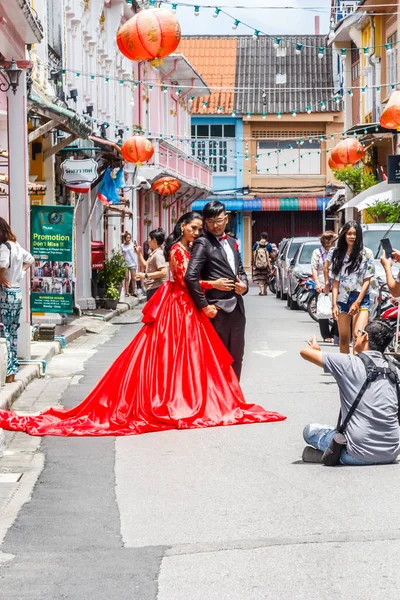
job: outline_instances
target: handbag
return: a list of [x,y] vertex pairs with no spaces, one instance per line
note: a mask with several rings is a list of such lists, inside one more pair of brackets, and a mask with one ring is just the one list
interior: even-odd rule
[[330,319],[332,315],[332,302],[330,294],[325,294],[321,293],[318,297],[316,311],[316,316],[317,320]]
[[[398,399],[400,402],[400,382],[395,367],[389,362],[387,367],[378,367],[370,357],[363,353],[361,353],[356,356],[361,359],[364,364],[366,371],[366,379],[342,424],[340,424],[341,420],[341,412],[339,416],[336,433],[334,434],[328,448],[323,452],[322,461],[325,466],[335,466],[339,464],[342,451],[346,449],[347,444],[347,440],[344,434],[349,422],[352,417],[368,386],[376,379],[379,374],[387,375],[393,384],[395,382]],[[400,403],[399,401],[398,414],[400,424]]]

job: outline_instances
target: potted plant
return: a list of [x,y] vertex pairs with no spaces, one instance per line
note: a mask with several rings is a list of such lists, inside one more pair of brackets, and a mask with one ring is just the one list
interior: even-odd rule
[[104,268],[99,275],[99,283],[103,285],[106,289],[104,296],[107,309],[108,308],[115,309],[119,300],[122,283],[125,277],[127,265],[123,256],[119,251],[114,250],[110,258],[106,258],[104,262]]
[[116,310],[120,295],[120,289],[117,289],[114,285],[110,285],[107,289],[105,293],[105,304],[106,308]]

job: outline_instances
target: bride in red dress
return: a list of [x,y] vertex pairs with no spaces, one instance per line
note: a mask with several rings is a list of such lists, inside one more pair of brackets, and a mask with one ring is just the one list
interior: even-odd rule
[[[184,429],[285,420],[283,415],[265,410],[260,406],[246,403],[237,378],[231,367],[232,359],[207,317],[196,308],[185,286],[184,277],[190,255],[190,245],[202,232],[203,222],[199,213],[187,213],[180,218],[173,233],[167,240],[166,249],[174,281],[164,283],[143,309],[143,327],[111,366],[94,389],[82,403],[70,410],[52,408],[35,416],[19,415],[11,411],[0,411],[0,428],[26,432],[31,435],[80,436],[131,435],[171,429]],[[224,290],[227,282],[220,280],[214,282],[202,282],[202,287],[219,286]]]

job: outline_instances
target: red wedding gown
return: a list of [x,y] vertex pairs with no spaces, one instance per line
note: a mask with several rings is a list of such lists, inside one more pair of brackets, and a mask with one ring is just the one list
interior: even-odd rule
[[129,435],[172,429],[184,429],[285,420],[284,416],[253,404],[246,404],[238,380],[231,367],[232,359],[206,316],[196,308],[185,286],[184,277],[189,255],[179,243],[172,247],[170,263],[175,282],[164,283],[143,309],[145,324],[132,341],[111,366],[87,398],[75,408],[69,410],[52,408],[36,416],[19,415],[11,411],[0,411],[0,427],[9,430],[26,432],[32,435],[82,436]]

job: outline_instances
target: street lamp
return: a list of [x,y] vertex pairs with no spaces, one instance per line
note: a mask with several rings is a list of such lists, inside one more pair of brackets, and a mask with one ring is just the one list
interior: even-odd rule
[[11,88],[15,96],[19,83],[20,76],[23,71],[18,66],[14,58],[12,58],[11,62],[9,62],[7,67],[3,66],[4,63],[0,65],[0,92],[7,92]]

